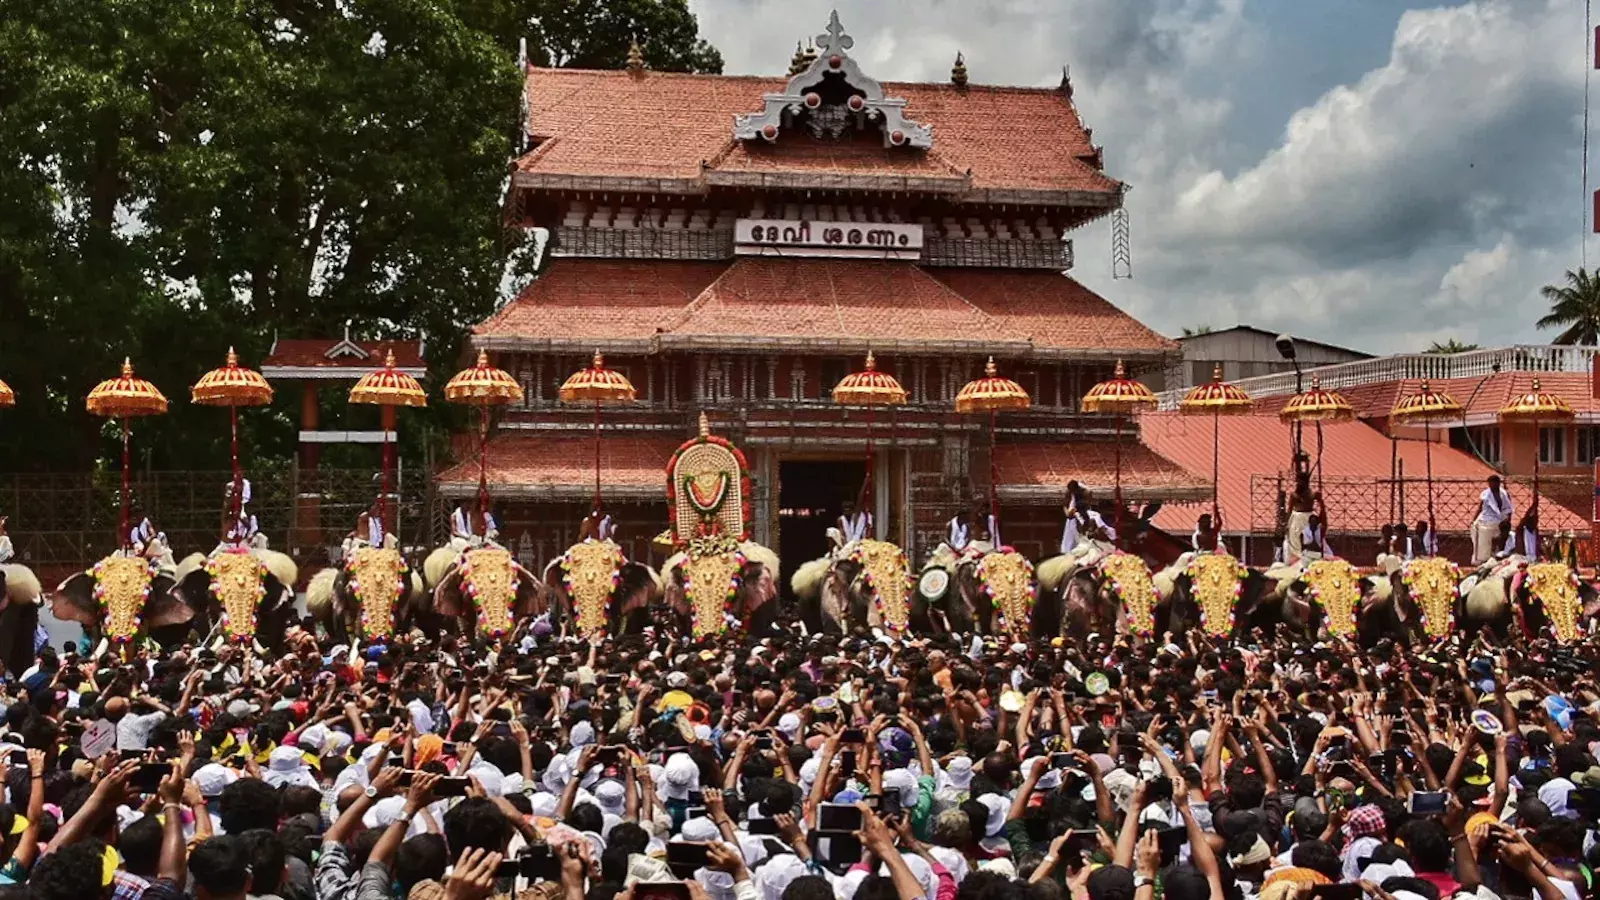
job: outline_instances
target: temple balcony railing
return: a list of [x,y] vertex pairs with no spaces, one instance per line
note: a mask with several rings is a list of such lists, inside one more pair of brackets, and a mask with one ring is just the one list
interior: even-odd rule
[[[1499,372],[1590,373],[1593,358],[1600,350],[1593,346],[1544,345],[1513,345],[1508,347],[1443,354],[1422,353],[1400,354],[1304,369],[1300,375],[1304,386],[1314,374],[1324,388],[1339,389],[1383,382],[1424,379],[1437,380],[1484,377]],[[1233,382],[1255,398],[1290,395],[1296,392],[1296,374],[1291,371],[1237,380]],[[1173,389],[1160,394],[1161,409],[1175,409],[1188,389]]]
[[1045,269],[1060,271],[1070,269],[1074,266],[1073,241],[1056,239],[988,238],[959,238],[931,237],[925,239],[920,263],[933,266]]
[[[735,259],[734,231],[726,228],[708,229],[652,227],[625,228],[563,225],[551,229],[551,256],[560,258],[653,259],[707,261]],[[925,240],[918,263],[933,266],[1069,270],[1075,265],[1072,240],[1055,238],[993,237],[956,237],[930,236]]]

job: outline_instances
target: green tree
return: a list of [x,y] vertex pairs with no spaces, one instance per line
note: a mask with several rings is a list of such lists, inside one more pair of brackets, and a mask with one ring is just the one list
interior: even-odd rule
[[1477,343],[1464,343],[1454,338],[1442,342],[1434,341],[1425,352],[1431,354],[1452,354],[1466,352],[1481,349]]
[[658,71],[721,73],[724,64],[720,52],[698,36],[698,23],[686,0],[612,0],[598,3],[591,0],[509,0],[512,22],[506,33],[528,39],[530,61],[537,65],[597,69],[615,69],[624,67],[630,45],[636,39],[640,44],[648,67]]
[[1600,343],[1600,278],[1580,267],[1565,273],[1566,283],[1562,285],[1544,285],[1540,293],[1551,305],[1550,313],[1540,318],[1536,324],[1541,329],[1558,327],[1563,329],[1552,343],[1570,345],[1591,345]]
[[1189,337],[1210,334],[1213,330],[1212,326],[1205,324],[1194,326],[1186,326],[1182,328],[1182,337]]

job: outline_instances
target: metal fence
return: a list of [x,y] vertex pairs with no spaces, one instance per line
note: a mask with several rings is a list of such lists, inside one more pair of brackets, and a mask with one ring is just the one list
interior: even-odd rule
[[[52,576],[88,566],[118,547],[120,473],[116,471],[76,473],[0,475],[0,514],[8,517],[7,529],[19,561]],[[253,494],[250,509],[274,549],[286,550],[304,562],[326,563],[329,548],[337,547],[356,525],[359,515],[375,502],[381,486],[371,470],[324,469],[304,470],[296,464],[256,464],[248,472]],[[134,475],[131,494],[138,510],[167,535],[176,556],[212,549],[217,544],[227,517],[226,490],[232,479],[228,471],[149,471]],[[428,479],[401,471],[393,478],[388,527],[407,545],[431,545],[441,539],[441,516]]]

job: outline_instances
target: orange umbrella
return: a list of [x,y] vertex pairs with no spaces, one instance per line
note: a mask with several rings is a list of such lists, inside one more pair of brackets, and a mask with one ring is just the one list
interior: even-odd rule
[[[404,406],[424,408],[427,404],[426,393],[414,377],[396,369],[394,353],[391,348],[386,355],[384,368],[363,376],[349,392],[349,402],[392,408]],[[382,427],[384,432],[381,493],[379,499],[379,517],[380,535],[386,534],[386,503],[390,488],[390,473],[392,465],[392,452],[388,426],[385,422]]]
[[1119,540],[1123,507],[1120,479],[1122,417],[1154,409],[1159,405],[1158,399],[1146,385],[1126,377],[1123,361],[1117,360],[1113,378],[1096,384],[1083,397],[1081,405],[1084,412],[1116,415],[1114,449],[1115,471],[1114,494],[1116,526]]
[[238,421],[237,408],[241,406],[260,406],[270,404],[275,393],[265,377],[254,370],[240,366],[234,348],[230,347],[223,367],[206,372],[191,389],[191,401],[196,404],[228,407],[230,412],[232,483],[232,521],[237,522],[241,511],[242,495],[242,476],[239,461]]
[[967,383],[961,388],[955,399],[955,408],[958,413],[967,414],[987,412],[989,417],[991,477],[989,488],[990,515],[998,521],[998,510],[996,496],[996,487],[998,472],[995,449],[995,433],[996,415],[998,411],[1027,409],[1031,404],[1031,396],[1016,382],[998,375],[994,360],[991,356],[986,363],[984,376]]
[[486,522],[488,494],[486,477],[487,467],[487,444],[489,407],[522,402],[524,395],[523,389],[510,374],[489,364],[486,352],[480,350],[475,365],[458,373],[449,380],[444,389],[447,401],[476,406],[480,414],[479,432],[480,442],[480,480],[477,511],[481,527]]
[[592,365],[571,375],[559,388],[559,399],[565,403],[593,403],[594,409],[593,425],[595,473],[594,509],[598,511],[601,506],[601,441],[600,434],[602,405],[632,403],[636,397],[636,391],[627,377],[621,373],[605,366],[603,355],[597,350],[594,355]]
[[1463,406],[1447,393],[1430,389],[1429,382],[1424,378],[1417,393],[1399,398],[1390,413],[1391,422],[1401,425],[1423,425],[1425,433],[1425,457],[1429,528],[1431,533],[1434,521],[1434,496],[1431,469],[1431,424],[1453,422],[1463,416]]
[[119,544],[125,547],[129,530],[129,501],[131,464],[130,447],[131,428],[130,419],[134,417],[164,414],[168,407],[168,400],[151,382],[136,377],[130,360],[125,358],[120,376],[100,382],[86,397],[86,408],[91,415],[119,418],[121,426],[122,446],[122,470]]
[[[1321,423],[1348,421],[1355,419],[1355,410],[1341,393],[1321,388],[1319,376],[1313,374],[1310,389],[1291,397],[1280,410],[1280,420],[1287,423],[1295,423],[1297,428],[1304,422],[1315,422],[1318,442],[1316,470],[1318,475],[1320,493],[1321,470],[1320,466],[1323,449]],[[1301,445],[1297,433],[1295,448],[1298,453]]]
[[[1539,380],[1536,376],[1532,381],[1531,390],[1513,398],[1498,412],[1498,419],[1501,423],[1508,424],[1527,422],[1532,424],[1536,441],[1538,441],[1540,422],[1564,423],[1573,421],[1576,414],[1572,407],[1560,396],[1542,389]],[[1537,514],[1539,502],[1539,457],[1537,451],[1534,457],[1532,510]]]
[[863,371],[849,374],[834,387],[832,394],[834,402],[843,405],[867,406],[867,422],[866,475],[862,490],[866,503],[872,503],[872,481],[874,464],[873,443],[874,410],[879,406],[904,405],[907,399],[907,392],[894,376],[877,370],[873,353],[869,349]]
[[1220,469],[1220,417],[1224,415],[1235,415],[1248,414],[1253,408],[1253,401],[1245,391],[1236,385],[1223,380],[1222,366],[1219,362],[1214,368],[1212,381],[1192,387],[1178,406],[1181,415],[1210,415],[1213,419],[1213,520],[1220,519],[1218,492]]
[[0,380],[0,408],[15,407],[15,395],[12,389],[2,380]]

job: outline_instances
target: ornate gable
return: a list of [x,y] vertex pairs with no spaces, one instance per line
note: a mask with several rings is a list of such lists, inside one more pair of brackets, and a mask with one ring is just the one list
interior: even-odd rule
[[816,37],[818,52],[807,68],[790,78],[783,92],[763,94],[764,108],[759,112],[735,116],[734,139],[775,141],[785,128],[805,128],[818,139],[836,139],[871,122],[881,128],[884,147],[909,146],[926,150],[933,146],[932,127],[904,117],[905,99],[887,97],[878,81],[866,76],[847,52],[853,45],[853,39],[845,33],[834,10],[826,32]]

